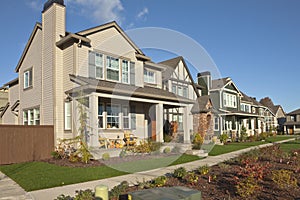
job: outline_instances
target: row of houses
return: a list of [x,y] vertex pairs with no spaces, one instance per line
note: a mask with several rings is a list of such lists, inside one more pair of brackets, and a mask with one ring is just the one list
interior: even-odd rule
[[158,63],[153,62],[126,34],[116,22],[112,22],[74,33],[66,31],[66,8],[63,0],[48,0],[44,5],[42,13],[42,22],[35,25],[26,46],[16,67],[17,78],[3,85],[2,90],[8,102],[1,104],[0,116],[3,124],[32,125],[54,125],[55,139],[75,137],[78,133],[80,113],[78,107],[84,98],[83,106],[88,118],[87,141],[90,146],[99,146],[98,137],[115,138],[122,138],[125,132],[129,132],[142,139],[150,138],[163,143],[166,124],[175,123],[178,134],[182,136],[181,142],[190,143],[193,133],[199,133],[209,139],[213,136],[225,133],[238,135],[244,125],[249,135],[271,130],[282,125],[281,121],[285,116],[283,109],[279,106],[270,107],[261,103],[241,92],[230,78],[213,80],[209,72],[199,73],[197,82],[195,82],[183,57],[178,57]]

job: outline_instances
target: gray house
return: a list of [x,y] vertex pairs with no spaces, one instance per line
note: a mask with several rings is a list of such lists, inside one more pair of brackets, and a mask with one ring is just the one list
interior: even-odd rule
[[300,109],[297,109],[287,114],[286,121],[284,124],[284,129],[287,134],[291,134],[291,135],[295,134],[299,134],[300,132]]

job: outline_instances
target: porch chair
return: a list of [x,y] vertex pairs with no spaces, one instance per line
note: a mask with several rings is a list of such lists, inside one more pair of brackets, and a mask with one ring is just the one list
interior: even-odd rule
[[108,145],[109,143],[107,138],[104,138],[99,136],[98,140],[99,142],[99,148],[103,148],[107,149],[108,147]]

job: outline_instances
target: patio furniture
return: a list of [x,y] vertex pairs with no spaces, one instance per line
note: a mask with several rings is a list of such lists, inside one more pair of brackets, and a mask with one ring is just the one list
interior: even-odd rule
[[107,138],[100,137],[98,138],[99,144],[99,148],[103,148],[107,149],[108,147],[109,142]]
[[132,146],[136,145],[137,141],[137,137],[133,134],[129,132],[125,132],[124,135],[124,139],[123,139],[127,147],[128,146]]

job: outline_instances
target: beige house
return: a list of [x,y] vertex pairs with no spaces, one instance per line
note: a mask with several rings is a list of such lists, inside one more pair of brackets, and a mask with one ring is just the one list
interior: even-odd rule
[[66,8],[63,0],[49,0],[45,3],[42,15],[42,23],[36,24],[15,70],[18,75],[17,79],[5,85],[9,90],[9,101],[8,106],[3,114],[3,122],[7,124],[42,125],[54,125],[56,139],[73,137],[77,135],[78,125],[78,99],[84,98],[87,100],[85,106],[88,117],[88,128],[86,132],[86,137],[90,146],[99,146],[98,137],[113,138],[122,138],[125,131],[129,131],[139,138],[150,138],[163,143],[163,127],[166,120],[179,122],[180,130],[184,137],[183,142],[190,143],[190,136],[193,132],[193,118],[191,110],[199,94],[198,89],[194,87],[193,80],[182,57],[160,63],[155,63],[143,53],[115,22],[109,23],[75,33],[66,32]]
[[2,89],[2,91],[0,88],[0,125],[2,122],[2,113],[7,106],[8,100],[8,94],[7,90]]

